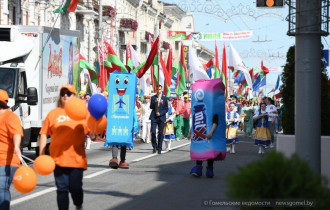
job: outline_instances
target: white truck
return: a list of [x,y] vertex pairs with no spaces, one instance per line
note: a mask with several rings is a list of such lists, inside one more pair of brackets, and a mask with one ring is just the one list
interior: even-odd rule
[[21,148],[27,147],[30,149],[34,148],[38,156],[39,151],[38,142],[40,129],[48,112],[56,107],[59,95],[59,90],[62,85],[68,83],[76,85],[79,83],[79,61],[80,39],[80,32],[58,29],[52,29],[48,27],[32,26],[0,25],[0,89],[6,90],[9,95],[9,99],[8,104],[13,112],[17,114],[21,120],[24,133],[24,137],[21,143]]

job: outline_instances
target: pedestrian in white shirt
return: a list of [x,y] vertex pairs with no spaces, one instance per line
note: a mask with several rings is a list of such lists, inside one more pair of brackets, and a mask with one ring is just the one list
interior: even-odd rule
[[277,109],[275,105],[274,106],[274,102],[269,96],[265,101],[267,105],[266,107],[266,111],[268,115],[268,120],[269,128],[271,135],[271,143],[270,147],[274,147],[274,141],[275,125],[275,121],[277,117]]
[[142,136],[141,136],[143,141],[147,143],[150,143],[150,136],[151,124],[151,120],[149,118],[150,115],[152,110],[150,108],[150,97],[146,95],[143,105],[144,112],[142,116]]

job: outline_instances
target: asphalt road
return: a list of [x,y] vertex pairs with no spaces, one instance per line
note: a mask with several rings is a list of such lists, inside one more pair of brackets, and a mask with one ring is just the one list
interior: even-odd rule
[[[242,166],[251,161],[261,158],[257,153],[257,147],[254,146],[252,139],[241,136],[240,143],[236,147],[236,154],[227,154],[225,161],[215,162],[214,167],[215,176],[211,179],[205,177],[205,164],[202,178],[196,178],[189,175],[190,169],[196,164],[190,158],[189,150],[190,146],[190,141],[186,140],[176,141],[172,143],[173,150],[160,155],[156,154],[152,154],[152,145],[139,142],[135,142],[135,148],[127,152],[127,160],[130,164],[130,169],[109,169],[108,162],[111,157],[111,153],[110,149],[104,147],[102,142],[93,143],[90,150],[87,150],[88,168],[84,173],[83,187],[84,189],[84,209],[100,210],[109,209],[206,209],[202,205],[203,199],[221,199],[225,198],[226,186],[226,177],[231,173],[237,171],[237,166]],[[30,210],[43,209],[48,210],[57,209],[56,198],[56,190],[53,175],[43,176],[38,176],[38,183],[36,188],[29,194],[21,194],[16,191],[12,185],[11,189],[12,197],[11,210]],[[70,210],[75,208],[70,197]],[[25,150],[25,154],[30,153]]]

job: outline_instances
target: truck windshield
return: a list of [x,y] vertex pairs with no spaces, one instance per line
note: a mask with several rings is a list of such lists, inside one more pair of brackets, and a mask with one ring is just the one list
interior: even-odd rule
[[15,69],[5,68],[1,68],[0,73],[0,89],[6,90],[10,98],[13,98],[15,83]]

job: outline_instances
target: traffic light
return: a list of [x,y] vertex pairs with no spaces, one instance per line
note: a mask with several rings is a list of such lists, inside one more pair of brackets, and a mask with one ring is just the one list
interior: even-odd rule
[[284,0],[257,0],[256,2],[256,6],[259,7],[283,7],[284,5]]

